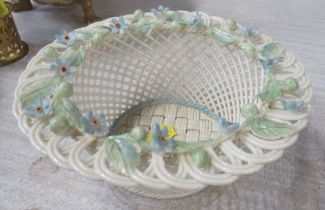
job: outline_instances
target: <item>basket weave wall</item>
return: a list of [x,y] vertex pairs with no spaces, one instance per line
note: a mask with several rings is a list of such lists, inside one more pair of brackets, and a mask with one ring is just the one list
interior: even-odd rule
[[96,110],[107,115],[112,120],[116,118],[127,109],[139,102],[154,98],[161,98],[172,97],[191,100],[200,104],[206,105],[217,114],[232,122],[241,122],[240,107],[245,104],[257,101],[255,96],[263,89],[265,81],[264,73],[258,61],[250,59],[238,48],[219,45],[212,37],[184,32],[173,33],[157,31],[150,36],[143,38],[135,37],[129,33],[126,37],[95,47],[88,51],[85,62],[74,78],[73,82],[75,89],[74,101],[78,103],[83,111]]

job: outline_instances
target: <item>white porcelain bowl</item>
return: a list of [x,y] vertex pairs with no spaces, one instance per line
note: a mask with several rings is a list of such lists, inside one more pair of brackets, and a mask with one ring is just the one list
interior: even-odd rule
[[[274,75],[280,82],[290,76],[299,82],[299,91],[294,98],[304,101],[304,108],[296,112],[284,110],[279,101],[263,103],[257,96],[267,85],[266,73],[258,59],[247,56],[243,49],[242,41],[234,45],[223,44],[205,33],[192,28],[170,31],[164,24],[147,36],[137,36],[127,31],[121,36],[117,36],[98,45],[88,45],[84,61],[79,67],[72,80],[74,91],[72,98],[82,113],[91,110],[108,115],[107,122],[110,125],[127,110],[144,101],[154,98],[164,98],[169,97],[187,100],[206,106],[217,115],[231,122],[243,123],[245,119],[241,113],[241,108],[248,103],[256,104],[261,117],[277,122],[287,123],[297,128],[296,132],[272,140],[263,138],[255,133],[242,129],[227,136],[223,143],[204,147],[211,159],[208,167],[200,168],[193,164],[190,152],[179,154],[144,153],[141,158],[141,165],[127,174],[116,171],[110,167],[102,140],[95,136],[83,134],[77,136],[67,137],[55,135],[48,129],[49,119],[32,119],[25,114],[24,108],[19,98],[21,91],[36,81],[52,76],[52,72],[47,71],[53,61],[44,55],[44,50],[50,46],[60,53],[67,47],[56,41],[49,44],[33,57],[20,77],[15,94],[14,111],[22,131],[27,135],[34,146],[47,155],[57,164],[62,167],[75,170],[88,178],[107,181],[112,184],[126,188],[131,191],[145,196],[163,199],[181,197],[196,193],[210,185],[226,185],[235,181],[241,176],[257,172],[266,164],[280,158],[286,149],[297,140],[299,131],[305,127],[307,122],[306,118],[310,108],[311,89],[309,80],[301,63],[288,50],[284,50]],[[201,110],[181,104],[165,103],[145,105],[133,112],[129,111],[127,116],[118,122],[117,131],[124,132],[136,125],[151,127],[156,123],[168,124],[174,127],[177,133],[175,140],[189,142],[216,137],[220,131],[214,120]],[[202,15],[203,25],[213,26],[221,30],[234,24],[230,21],[226,22],[221,18]],[[112,18],[89,25],[76,31],[91,31],[98,27],[106,27],[111,24]],[[262,34],[251,40],[257,46],[262,46],[273,41],[267,36]],[[126,15],[126,21],[131,25],[135,15]],[[195,15],[195,13],[179,12],[180,14]],[[151,12],[144,15],[152,16]]]

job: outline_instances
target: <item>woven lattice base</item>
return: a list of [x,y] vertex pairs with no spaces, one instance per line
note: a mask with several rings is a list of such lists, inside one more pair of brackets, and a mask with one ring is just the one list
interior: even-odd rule
[[207,116],[203,113],[198,110],[179,105],[169,104],[164,104],[160,105],[155,105],[147,106],[137,110],[131,114],[117,126],[117,133],[123,133],[127,132],[134,127],[138,125],[143,126],[149,129],[157,123],[162,124],[166,124],[174,127],[177,133],[174,139],[181,141],[193,142],[194,141],[208,139],[212,138],[217,137],[218,133],[218,126]]

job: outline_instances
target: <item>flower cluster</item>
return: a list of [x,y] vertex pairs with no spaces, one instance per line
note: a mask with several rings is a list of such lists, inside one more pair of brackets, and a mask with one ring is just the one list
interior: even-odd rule
[[97,136],[102,136],[106,135],[108,131],[108,127],[107,127],[104,114],[99,114],[95,115],[91,110],[90,112],[86,113],[86,115],[82,117],[82,121],[85,127],[84,128],[85,132],[91,134],[93,134]]
[[203,13],[198,11],[199,12],[196,12],[195,16],[189,21],[188,25],[191,27],[195,28],[199,28],[203,26],[204,26]]
[[[175,145],[175,140],[174,142],[173,138],[176,134],[174,130],[172,131],[173,128],[164,126],[161,126],[157,123],[153,128],[151,137],[149,137],[150,145],[151,150],[152,150],[158,153],[171,152],[172,152]],[[173,133],[169,135],[169,132]]]
[[68,46],[74,44],[76,42],[77,36],[75,32],[73,30],[72,32],[68,32],[64,29],[60,29],[59,34],[55,36],[56,40],[60,43]]
[[124,33],[128,28],[128,24],[126,22],[124,17],[122,16],[121,15],[118,19],[114,18],[112,20],[110,24],[109,23],[109,28],[110,28],[112,33],[120,35],[124,34]]
[[261,51],[259,60],[264,70],[267,71],[273,70],[275,66],[279,63],[283,51],[282,47],[278,46],[280,45],[272,41],[272,43],[265,45]]
[[62,61],[61,59],[57,59],[55,63],[50,66],[50,71],[56,72],[55,73],[55,77],[59,77],[64,79],[67,80],[71,79],[73,75],[74,71],[75,73],[75,68],[72,66],[71,65],[72,61],[68,59]]
[[50,99],[46,98],[42,99],[38,97],[34,99],[31,104],[26,106],[25,109],[25,113],[29,116],[35,118],[42,118],[52,113],[52,108]]
[[259,33],[259,31],[257,27],[255,26],[253,26],[249,28],[245,28],[245,33],[248,37],[252,38],[256,37]]

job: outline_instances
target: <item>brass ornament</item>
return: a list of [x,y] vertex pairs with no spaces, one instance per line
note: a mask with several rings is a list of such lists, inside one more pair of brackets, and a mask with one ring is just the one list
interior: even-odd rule
[[0,66],[3,66],[9,64],[18,60],[26,55],[28,51],[28,45],[20,39],[20,37],[11,13],[9,13],[9,14],[0,18]]
[[11,11],[17,12],[21,11],[32,10],[33,8],[31,3],[30,0],[4,0],[10,4],[10,7]]
[[78,3],[79,1],[81,5],[85,15],[85,22],[89,24],[90,23],[95,22],[101,20],[101,18],[95,15],[93,7],[93,0],[78,0]]
[[[95,15],[93,8],[93,0],[33,0],[36,2],[40,4],[50,4],[56,6],[64,6],[76,3],[80,4],[84,12],[84,18],[86,23],[91,23],[99,20],[102,19]],[[12,5],[12,10],[16,12],[26,10],[31,10],[32,6],[30,0],[20,0],[16,1],[10,0],[6,0],[9,1]]]
[[73,3],[77,1],[75,0],[33,0],[36,2],[40,4],[50,4],[59,6],[68,5]]

